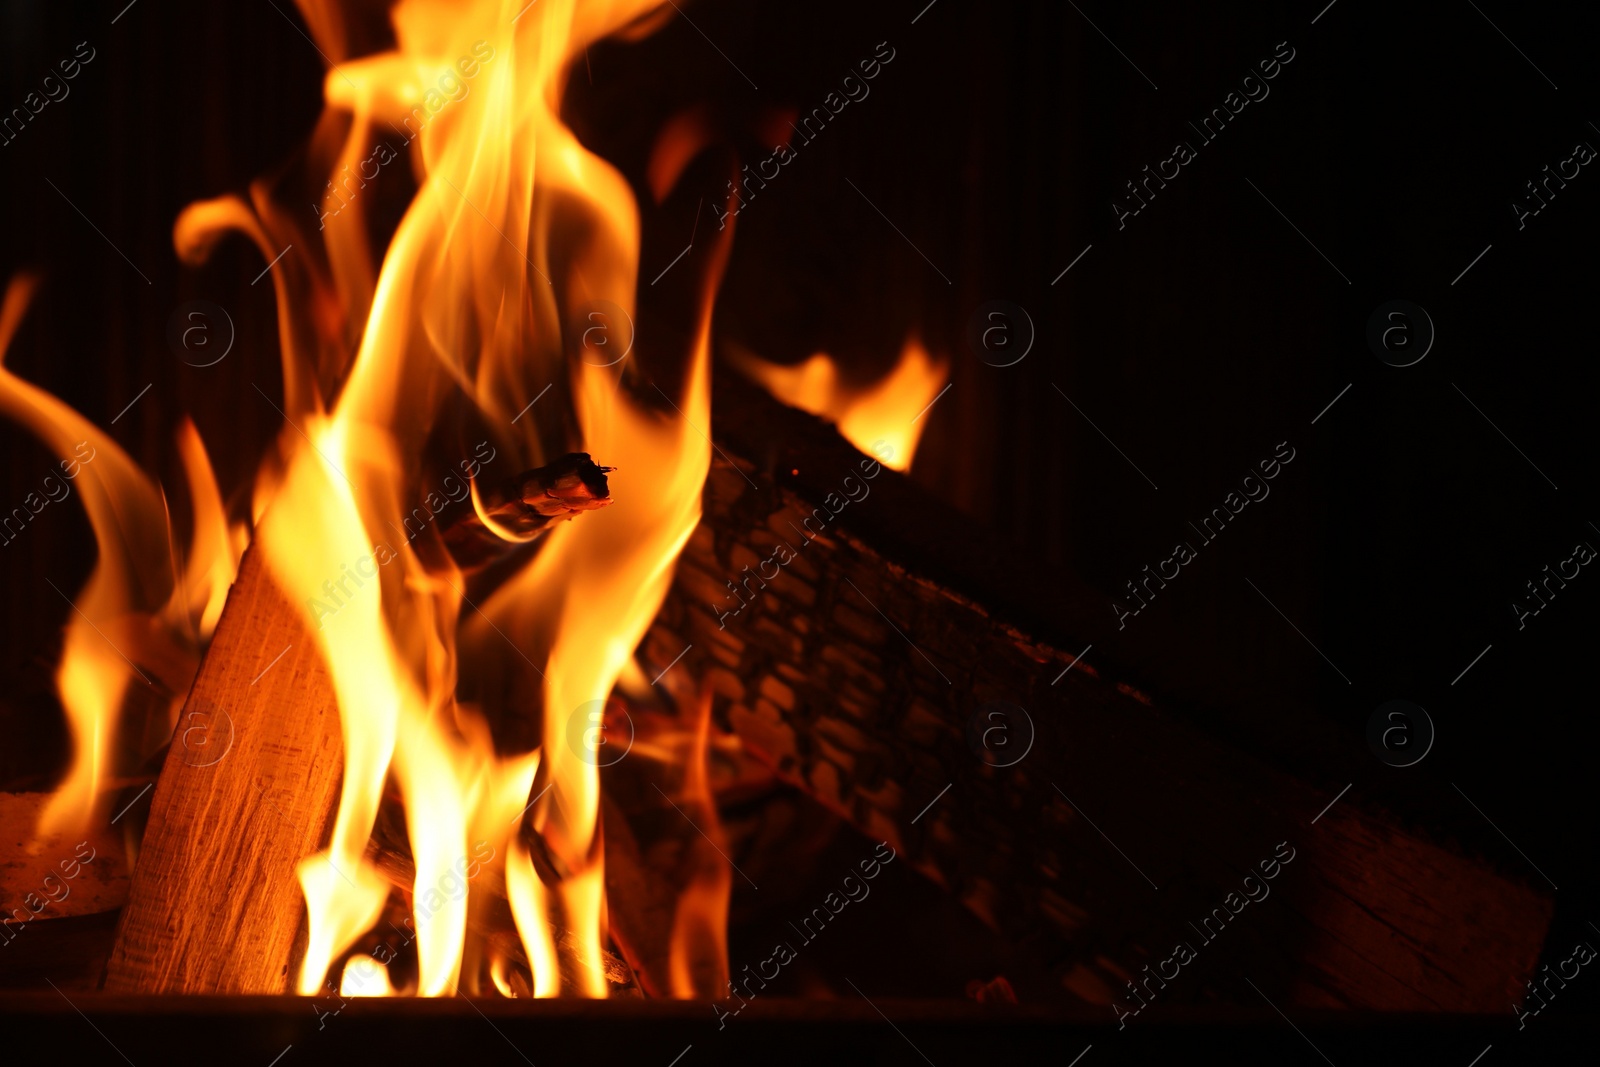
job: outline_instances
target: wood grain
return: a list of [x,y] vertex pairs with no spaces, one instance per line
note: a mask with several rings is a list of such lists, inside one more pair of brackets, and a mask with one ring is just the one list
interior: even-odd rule
[[253,547],[245,554],[209,650],[186,703],[152,801],[150,818],[107,971],[106,988],[109,992],[278,993],[286,991],[305,911],[294,866],[323,845],[335,804],[342,765],[339,718],[332,685],[312,635]]

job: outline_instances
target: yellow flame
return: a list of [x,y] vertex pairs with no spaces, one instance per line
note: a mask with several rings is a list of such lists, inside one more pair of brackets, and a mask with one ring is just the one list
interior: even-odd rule
[[339,990],[340,996],[393,997],[395,993],[386,968],[370,955],[357,953],[348,958],[342,972]]
[[855,386],[844,381],[833,358],[820,352],[793,366],[778,365],[747,354],[732,356],[737,368],[760,384],[781,401],[834,422],[843,436],[862,451],[877,456],[886,465],[899,471],[908,471],[927,420],[927,408],[940,394],[948,378],[950,362],[933,358],[914,334],[905,343],[899,360],[891,372],[870,386]]
[[506,886],[515,921],[532,968],[535,998],[557,997],[561,992],[559,968],[553,934],[548,921],[549,905],[547,893],[526,849],[520,842],[514,842],[507,859]]
[[[80,498],[97,541],[98,558],[87,582],[72,601],[56,683],[73,739],[73,759],[64,780],[41,815],[40,833],[81,832],[94,822],[99,786],[115,771],[110,765],[125,696],[130,687],[166,684],[169,726],[197,666],[200,648],[213,629],[239,558],[235,543],[229,539],[219,493],[198,434],[186,419],[177,438],[193,501],[194,531],[182,579],[174,584],[169,527],[160,489],[109,436],[65,403],[0,366],[0,412],[32,431],[60,460],[47,479]],[[0,312],[0,358],[8,351],[38,282],[22,274],[9,283]]]
[[[397,46],[393,52],[342,61],[324,82],[329,111],[350,114],[349,134],[331,158],[336,177],[389,130],[403,139],[421,183],[370,285],[357,249],[364,186],[335,180],[339,212],[326,190],[318,207],[337,306],[366,314],[349,376],[331,413],[320,411],[328,361],[315,344],[289,344],[316,307],[284,310],[320,279],[277,273],[291,423],[280,439],[281,463],[264,466],[257,485],[258,539],[270,568],[315,630],[335,687],[345,748],[345,774],[330,846],[299,867],[310,920],[308,946],[296,984],[303,994],[319,990],[332,963],[377,919],[388,891],[364,855],[386,778],[392,773],[402,796],[416,873],[412,889],[421,995],[451,994],[460,985],[468,894],[449,892],[472,839],[500,841],[515,920],[533,966],[536,996],[562,992],[552,912],[557,912],[581,996],[604,996],[604,898],[597,769],[567,749],[565,712],[606,696],[664,599],[674,559],[695,525],[710,449],[692,426],[710,421],[706,358],[709,300],[677,419],[640,408],[620,394],[614,372],[581,365],[571,381],[586,450],[628,470],[612,484],[620,504],[556,529],[537,556],[478,611],[464,606],[464,577],[437,552],[421,554],[402,532],[423,450],[451,394],[465,395],[491,426],[504,427],[567,363],[561,325],[569,304],[602,298],[631,309],[639,242],[637,211],[626,181],[582,146],[559,119],[561,87],[573,56],[655,6],[657,0],[546,0],[537,7],[487,0],[463,4],[402,0],[391,11]],[[530,668],[544,654],[544,741],[540,753],[498,759],[479,715],[454,698],[462,611],[475,612],[460,638],[480,655],[486,642],[507,640]],[[224,226],[246,230],[258,244],[283,224],[256,189],[254,213],[240,201],[199,204],[186,219],[179,245],[202,250]],[[510,834],[537,771],[552,783],[531,818],[560,874],[546,888],[522,842]],[[545,462],[532,416],[497,439],[508,473]],[[304,2],[318,38],[336,33],[334,5]],[[552,283],[551,233],[562,226],[562,286]]]
[[328,850],[302,861],[298,872],[311,915],[309,941],[296,988],[303,994],[318,992],[333,958],[375,923],[388,895],[388,884],[363,856],[392,754],[402,699],[419,700],[404,689],[382,618],[376,581],[362,576],[376,558],[355,505],[346,470],[345,439],[337,427],[317,418],[303,426],[312,444],[296,452],[277,497],[258,530],[257,539],[269,566],[291,598],[301,601],[328,663],[341,713],[344,771],[338,815]]
[[[710,296],[707,292],[679,409],[671,418],[636,408],[602,369],[583,364],[576,372],[577,405],[587,448],[618,466],[611,482],[615,504],[551,533],[541,553],[484,606],[484,620],[513,641],[553,632],[544,678],[544,754],[551,790],[535,811],[535,823],[565,877],[554,889],[565,927],[576,945],[579,994],[605,997],[607,989],[600,961],[604,874],[598,839],[599,777],[594,749],[575,742],[574,724],[607,698],[660,607],[671,581],[675,560],[700,519],[700,491],[710,467],[710,445],[695,427],[709,425],[709,346]],[[515,883],[508,877],[514,909],[530,960],[537,964],[547,953],[549,902],[530,862]],[[558,606],[554,620],[539,611],[543,605]]]
[[[609,696],[664,599],[676,558],[696,525],[710,458],[709,340],[711,301],[727,255],[725,239],[715,245],[684,378],[661,407],[622,388],[615,370],[569,360],[571,312],[602,300],[632,312],[639,248],[638,211],[624,177],[584,148],[559,118],[567,69],[588,44],[615,32],[638,36],[661,25],[659,0],[469,0],[398,0],[392,8],[394,51],[349,59],[349,8],[329,0],[298,0],[312,33],[338,65],[325,79],[326,110],[308,151],[331,175],[315,209],[326,261],[277,251],[310,228],[272,202],[270,184],[189,206],[174,225],[174,246],[188,263],[203,261],[226,230],[243,231],[274,264],[287,426],[257,472],[253,513],[264,562],[315,633],[340,707],[345,772],[329,845],[297,866],[309,921],[296,989],[318,993],[336,962],[379,918],[391,889],[366,854],[386,781],[398,784],[410,839],[420,995],[450,995],[461,985],[471,881],[482,866],[503,855],[503,877],[538,995],[605,996],[606,910],[598,767],[568,736],[572,717]],[[186,420],[177,438],[195,515],[189,553],[171,570],[170,528],[158,487],[92,423],[0,366],[0,407],[75,466],[101,557],[75,604],[58,681],[75,737],[74,767],[44,821],[56,827],[90,820],[125,690],[139,670],[106,635],[122,634],[137,655],[147,634],[180,644],[190,670],[217,621],[246,537],[243,527],[230,528],[202,442]],[[493,431],[508,473],[546,462],[533,416],[517,427],[510,418],[560,375],[567,378],[585,450],[621,468],[611,482],[618,504],[560,528],[478,611],[447,555],[415,546],[403,531],[422,457],[448,406],[462,396]],[[525,683],[520,706],[543,712],[540,750],[500,757],[479,711],[456,701],[457,642],[478,661],[517,655],[505,676]],[[342,179],[383,154],[368,149],[394,130],[420,186],[376,272],[367,245],[365,184]],[[675,991],[689,991],[705,944],[725,958],[726,869],[688,894],[677,918],[686,947]],[[11,286],[0,314],[0,352],[10,344],[32,287],[26,279]],[[338,976],[342,992],[368,995],[368,956],[352,956]],[[695,796],[707,805],[702,720]],[[491,981],[509,992],[503,958],[489,958]],[[519,833],[539,834],[540,868]],[[394,992],[380,967],[380,996]],[[535,779],[549,784],[530,805]]]
[[508,975],[509,962],[504,955],[497,955],[491,960],[490,969],[491,980],[497,991],[506,998],[515,998],[517,995],[510,983]]
[[178,429],[178,446],[190,493],[194,525],[187,564],[162,616],[170,627],[189,625],[192,619],[201,640],[209,639],[215,629],[242,555],[243,545],[230,531],[212,467],[203,442],[190,419],[184,416]]

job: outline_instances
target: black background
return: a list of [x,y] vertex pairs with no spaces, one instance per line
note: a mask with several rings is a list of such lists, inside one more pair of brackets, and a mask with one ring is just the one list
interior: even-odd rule
[[[1078,637],[1187,714],[1334,793],[1354,781],[1351,801],[1383,806],[1560,888],[1547,961],[1597,934],[1592,669],[1599,581],[1587,568],[1520,631],[1511,607],[1529,580],[1600,536],[1594,467],[1594,246],[1600,179],[1591,163],[1520,230],[1510,204],[1581,141],[1597,147],[1593,9],[1450,3],[1402,9],[1368,0],[1283,4],[1026,4],[900,0],[888,5],[695,3],[642,45],[600,45],[576,72],[567,110],[581,135],[635,179],[659,118],[709,100],[730,138],[755,160],[760,117],[785,105],[810,110],[885,39],[896,59],[744,212],[717,319],[723,335],[780,361],[829,350],[864,380],[887,368],[912,328],[954,360],[953,387],[930,412],[915,477],[988,526],[1025,570],[1072,572],[1106,595],[1101,624]],[[122,4],[9,3],[0,19],[0,106],[9,111],[85,39],[97,58],[0,153],[1,269],[40,268],[47,281],[7,364],[105,426],[149,382],[155,386],[111,431],[150,471],[177,485],[171,433],[178,412],[192,412],[236,501],[279,418],[250,385],[278,396],[274,307],[258,253],[235,239],[200,273],[178,266],[170,223],[187,202],[233,190],[292,159],[318,116],[323,65],[287,0],[210,4],[142,0],[110,25]],[[21,747],[63,744],[48,681],[67,607],[43,580],[72,589],[93,564],[93,543],[76,505],[49,508],[1,557],[8,774]],[[1264,501],[1252,505],[1120,633],[1109,599],[1177,541],[1282,440],[1297,452]],[[236,358],[203,371],[179,363],[163,342],[171,311],[197,295],[225,305],[240,329]],[[1428,758],[1406,770],[1379,764],[1363,739],[1372,710],[1397,697],[1425,706],[1438,732]],[[1380,363],[1364,339],[1370,313],[1394,298],[1422,305],[1438,332],[1427,358],[1406,369]],[[1029,356],[1012,368],[986,366],[965,341],[972,314],[995,298],[1025,307],[1038,334]],[[1189,128],[1284,40],[1296,55],[1215,141],[1202,148]],[[22,501],[53,463],[29,436],[1,427],[0,506]],[[1110,203],[1183,139],[1199,156],[1120,230]],[[682,247],[683,235],[646,232],[640,273],[650,277]],[[1553,1002],[1555,1014],[1587,1010],[1600,994],[1591,980]]]

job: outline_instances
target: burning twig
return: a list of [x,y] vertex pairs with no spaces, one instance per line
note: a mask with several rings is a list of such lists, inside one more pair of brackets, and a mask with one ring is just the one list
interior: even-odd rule
[[596,465],[588,453],[569,453],[551,464],[522,473],[481,490],[474,486],[473,507],[443,525],[443,539],[459,565],[468,567],[487,562],[504,551],[505,545],[528,542],[547,532],[556,521],[569,520],[582,512],[600,509],[612,504],[606,474],[617,468]]

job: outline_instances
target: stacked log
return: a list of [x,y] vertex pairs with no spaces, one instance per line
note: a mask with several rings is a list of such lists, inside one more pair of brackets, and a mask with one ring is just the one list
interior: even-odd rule
[[[962,555],[977,538],[960,518],[931,504],[905,479],[851,448],[825,426],[734,383],[719,386],[718,455],[706,487],[703,519],[679,562],[675,586],[641,650],[651,677],[675,660],[710,681],[718,720],[782,776],[876,839],[885,840],[1012,941],[1030,944],[1069,992],[1091,1003],[1136,1008],[1126,985],[1172,957],[1174,941],[1233,961],[1186,985],[1192,998],[1252,1000],[1249,982],[1294,1004],[1408,1010],[1501,1011],[1532,973],[1553,911],[1553,901],[1519,872],[1446,848],[1347,797],[1322,814],[1334,796],[1220,742],[1068,648],[1043,643],[942,578],[958,571],[977,589],[1001,563]],[[1281,894],[1279,904],[1249,909],[1246,892]],[[1260,889],[1263,863],[1273,864],[1275,881]],[[995,581],[996,600],[1014,588]]]
[[[1501,1011],[1533,970],[1554,906],[1519,870],[1468,855],[1219,741],[1063,641],[1033,636],[1072,630],[1085,596],[1045,604],[1057,621],[1040,623],[1040,594],[961,520],[815,420],[726,380],[718,386],[717,454],[704,496],[704,518],[682,555],[674,587],[640,653],[650,678],[674,664],[711,687],[714,717],[780,777],[899,853],[1014,943],[1027,945],[1070,995],[1127,1013],[1151,997],[1248,1001],[1260,989],[1282,1004],[1409,1010]],[[226,718],[232,748],[217,762],[175,743],[153,796],[150,821],[108,973],[108,990],[274,993],[285,989],[303,908],[292,868],[322,843],[336,792],[340,752],[337,709],[313,640],[253,553],[248,553],[179,727],[198,712],[212,731]],[[1175,942],[1200,955],[1200,980],[1169,990],[1159,976],[1175,964]],[[654,958],[661,947],[639,938],[633,949]]]

